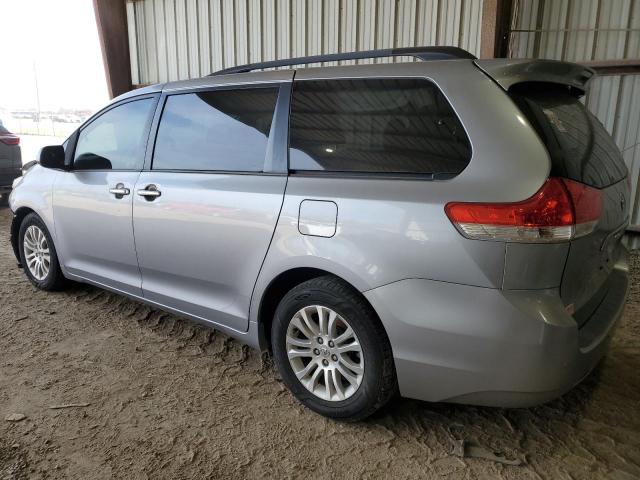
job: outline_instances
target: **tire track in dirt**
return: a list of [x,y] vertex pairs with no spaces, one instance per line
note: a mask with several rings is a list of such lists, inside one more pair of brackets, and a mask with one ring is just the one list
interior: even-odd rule
[[[7,235],[11,212],[0,208],[0,479],[45,478],[254,478],[277,477],[350,478],[528,478],[579,479],[604,478],[640,478],[640,312],[639,257],[633,257],[633,284],[625,315],[605,361],[587,380],[559,400],[536,408],[512,410],[425,403],[397,398],[382,412],[366,422],[350,425],[328,421],[299,406],[281,383],[269,357],[253,351],[217,331],[194,324],[126,298],[85,285],[74,285],[64,292],[49,294],[35,290],[15,266]],[[479,459],[457,457],[454,452],[464,440],[508,458],[525,460],[520,467]],[[89,402],[89,407],[51,410],[50,405]],[[17,411],[28,416],[20,422],[3,421],[6,415]]]

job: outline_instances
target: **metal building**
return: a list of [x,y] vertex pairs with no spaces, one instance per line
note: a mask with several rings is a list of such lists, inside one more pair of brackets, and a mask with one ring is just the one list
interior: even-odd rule
[[395,0],[254,0],[245,1],[223,0],[143,0],[127,3],[127,18],[130,43],[132,83],[152,83],[197,77],[228,67],[253,62],[318,54],[417,45],[459,45],[475,54],[480,54],[480,37],[481,1]]
[[[613,135],[623,154],[632,175],[634,205],[632,223],[640,230],[640,0],[94,0],[110,90],[114,95],[139,85],[203,76],[214,71],[239,64],[314,54],[424,45],[453,45],[462,47],[483,58],[497,56],[560,59],[590,64],[601,76],[594,81],[585,102]],[[378,59],[379,62],[399,60]]]

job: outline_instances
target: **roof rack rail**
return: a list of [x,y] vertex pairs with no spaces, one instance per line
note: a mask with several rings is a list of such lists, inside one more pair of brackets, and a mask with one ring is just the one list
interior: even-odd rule
[[209,76],[236,73],[246,73],[254,70],[286,66],[290,66],[325,62],[403,56],[412,56],[418,59],[423,60],[476,59],[476,57],[467,51],[458,47],[446,46],[424,46],[422,47],[414,47],[383,49],[308,56],[254,63],[227,68],[210,74]]

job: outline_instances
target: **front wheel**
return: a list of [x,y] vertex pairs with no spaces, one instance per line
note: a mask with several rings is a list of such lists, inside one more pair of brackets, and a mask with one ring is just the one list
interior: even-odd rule
[[316,412],[328,417],[349,421],[362,420],[381,408],[398,391],[390,343],[375,313],[358,292],[341,280],[330,275],[312,279],[299,285],[286,294],[277,308],[272,329],[272,348],[275,362],[284,382],[300,402]]
[[19,250],[22,266],[28,278],[37,288],[48,291],[58,290],[64,286],[66,282],[59,265],[56,251],[50,234],[44,223],[36,213],[30,213],[22,221],[19,231]]

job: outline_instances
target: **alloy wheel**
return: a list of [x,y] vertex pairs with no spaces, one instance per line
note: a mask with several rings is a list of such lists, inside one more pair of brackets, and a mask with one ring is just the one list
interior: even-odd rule
[[340,401],[348,399],[356,392],[364,377],[364,359],[361,344],[347,320],[331,309],[320,305],[312,305],[300,309],[290,320],[286,336],[286,350],[290,365],[295,375],[305,388],[319,398],[329,401]]
[[24,236],[23,244],[25,261],[30,273],[36,280],[41,281],[47,277],[50,269],[50,252],[46,236],[42,230],[37,225],[31,225],[26,230]]

